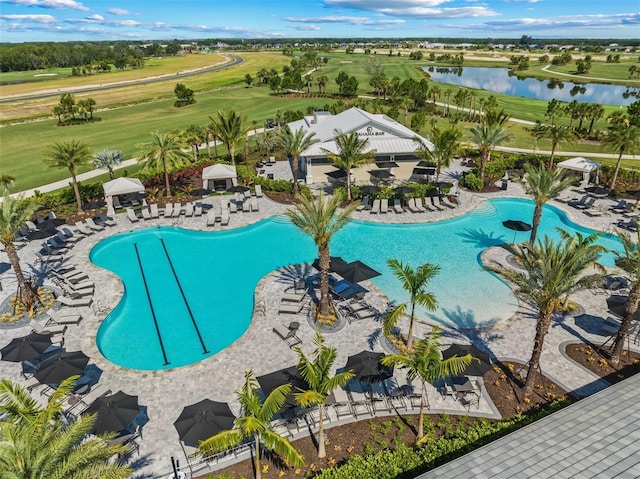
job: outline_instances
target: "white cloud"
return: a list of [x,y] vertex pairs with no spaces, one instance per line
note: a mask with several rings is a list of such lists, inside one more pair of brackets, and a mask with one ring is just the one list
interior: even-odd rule
[[453,0],[395,0],[391,1],[387,0],[325,0],[324,3],[329,6],[335,7],[357,9],[371,11],[380,11],[384,9],[389,9],[392,4],[394,9],[429,7],[437,6],[451,1]]
[[50,15],[44,15],[16,14],[11,14],[7,15],[0,15],[0,19],[5,20],[10,20],[26,22],[32,22],[36,23],[49,24],[56,23],[57,19]]
[[453,29],[481,31],[520,31],[545,30],[560,31],[572,28],[588,29],[609,28],[613,28],[617,27],[622,28],[640,25],[640,13],[629,13],[627,14],[621,14],[607,15],[603,14],[593,15],[584,15],[562,16],[551,18],[525,18],[493,21],[473,24],[456,24],[442,25],[443,27]]
[[133,20],[121,20],[123,21],[118,21],[108,22],[108,24],[119,26],[124,26],[129,27],[142,25],[138,22]]
[[68,9],[84,11],[89,11],[90,9],[81,3],[74,0],[3,0],[4,3],[8,3],[18,5],[32,7],[48,8],[53,9]]
[[131,13],[131,12],[125,9],[117,8],[109,8],[108,10],[107,8],[107,13],[114,15],[127,15]]
[[452,7],[441,7],[439,6],[450,2],[452,0],[400,0],[391,2],[387,0],[325,0],[326,6],[335,7],[348,8],[375,12],[383,14],[387,16],[423,19],[472,18],[498,16],[498,13],[493,10],[486,5],[481,4],[476,6]]
[[286,17],[285,20],[292,23],[344,23],[354,25],[381,25],[400,24],[404,23],[404,20],[374,20],[364,17],[334,16],[325,16],[323,17]]
[[503,0],[504,3],[536,3],[540,0]]
[[321,30],[320,27],[310,24],[312,25],[298,25],[292,28],[296,29],[294,30],[307,31],[317,31]]
[[86,20],[100,22],[104,20],[104,17],[98,14],[96,14],[86,17]]

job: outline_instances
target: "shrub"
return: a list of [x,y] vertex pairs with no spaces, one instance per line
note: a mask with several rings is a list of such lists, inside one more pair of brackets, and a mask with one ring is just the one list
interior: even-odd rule
[[474,172],[470,172],[463,176],[459,183],[460,185],[469,189],[473,191],[480,191],[483,187],[483,182]]

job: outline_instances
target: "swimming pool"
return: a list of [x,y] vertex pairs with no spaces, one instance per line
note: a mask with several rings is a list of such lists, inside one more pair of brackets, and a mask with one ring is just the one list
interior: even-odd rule
[[[313,261],[318,252],[310,238],[288,222],[279,217],[265,220],[251,226],[235,230],[206,232],[185,230],[172,227],[153,227],[111,237],[96,245],[89,256],[92,262],[117,274],[125,285],[125,295],[101,325],[96,340],[101,353],[109,360],[121,366],[144,370],[166,369],[195,363],[228,347],[245,332],[251,321],[254,290],[260,279],[279,267]],[[531,220],[534,205],[529,200],[497,199],[484,202],[476,209],[461,217],[436,223],[397,225],[353,221],[335,235],[331,245],[331,252],[348,260],[360,259],[383,274],[371,281],[393,299],[402,302],[408,298],[386,264],[387,259],[396,258],[415,266],[427,262],[438,264],[442,269],[429,286],[441,305],[437,312],[418,311],[422,319],[463,328],[489,324],[509,318],[516,311],[517,303],[510,290],[498,277],[484,270],[480,264],[480,254],[487,247],[513,241],[514,233],[501,225],[507,219]],[[591,231],[571,223],[562,211],[546,205],[539,234],[557,237],[556,227],[587,233]],[[619,248],[615,236],[606,236],[600,241],[609,248]],[[528,240],[528,233],[516,233],[516,241]],[[607,254],[601,262],[613,265],[613,255]]]

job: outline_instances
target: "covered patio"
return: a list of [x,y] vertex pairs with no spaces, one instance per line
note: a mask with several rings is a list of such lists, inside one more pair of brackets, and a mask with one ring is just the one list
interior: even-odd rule
[[203,187],[213,191],[225,191],[232,187],[237,185],[237,174],[235,166],[219,163],[203,168],[202,175]]

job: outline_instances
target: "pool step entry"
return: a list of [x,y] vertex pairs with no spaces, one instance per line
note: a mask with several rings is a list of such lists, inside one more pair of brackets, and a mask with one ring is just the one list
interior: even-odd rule
[[284,215],[278,215],[274,217],[273,216],[272,220],[274,223],[285,224],[291,224],[291,221],[288,216]]
[[485,201],[476,208],[467,214],[471,216],[478,217],[492,217],[498,214],[497,208],[489,201]]

